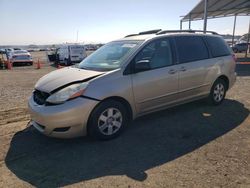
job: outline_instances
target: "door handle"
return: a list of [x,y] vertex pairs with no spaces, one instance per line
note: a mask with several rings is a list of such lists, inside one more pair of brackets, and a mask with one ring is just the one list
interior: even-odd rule
[[180,71],[184,71],[182,72],[186,71],[186,68],[182,66],[180,69]]
[[171,74],[175,74],[176,72],[176,70],[172,69],[170,69],[168,73]]

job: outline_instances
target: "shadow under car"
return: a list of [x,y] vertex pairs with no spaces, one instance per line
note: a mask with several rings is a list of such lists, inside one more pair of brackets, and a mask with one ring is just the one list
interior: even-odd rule
[[5,159],[6,166],[19,178],[35,186],[42,187],[55,187],[69,185],[86,180],[93,179],[110,175],[125,175],[141,182],[147,178],[145,171],[173,160],[195,150],[200,147],[227,133],[241,124],[249,116],[249,110],[241,103],[237,101],[226,99],[221,106],[208,106],[203,101],[199,101],[183,105],[148,115],[137,119],[129,127],[119,138],[109,141],[100,142],[91,140],[87,137],[68,140],[63,140],[46,137],[40,134],[31,127],[17,133],[13,136],[8,153]]

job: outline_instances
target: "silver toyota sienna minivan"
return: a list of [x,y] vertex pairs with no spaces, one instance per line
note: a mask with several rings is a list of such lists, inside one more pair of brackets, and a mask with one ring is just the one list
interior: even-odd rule
[[216,105],[221,104],[225,97],[226,93],[232,86],[235,82],[236,78],[234,56],[222,37],[213,32],[207,32],[207,34],[203,34],[199,31],[189,30],[169,30],[165,31],[157,30],[153,30],[127,36],[122,39],[108,43],[83,60],[78,66],[64,68],[54,71],[44,76],[36,83],[34,91],[28,102],[33,126],[40,132],[48,136],[62,138],[70,138],[80,136],[89,135],[98,139],[110,139],[119,135],[124,129],[128,125],[129,121],[146,114],[170,107],[203,98],[207,98],[211,103]]

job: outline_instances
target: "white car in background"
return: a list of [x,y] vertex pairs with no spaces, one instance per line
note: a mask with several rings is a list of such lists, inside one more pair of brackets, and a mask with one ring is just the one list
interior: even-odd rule
[[59,48],[56,53],[57,54],[58,62],[60,63],[62,62],[67,65],[71,65],[72,64],[81,62],[83,59],[87,57],[86,51],[84,45],[80,45],[74,44],[76,45],[64,45]]
[[29,65],[33,65],[33,60],[31,54],[26,50],[14,50],[13,52],[12,50],[10,57],[9,57],[12,64],[15,65],[24,64]]

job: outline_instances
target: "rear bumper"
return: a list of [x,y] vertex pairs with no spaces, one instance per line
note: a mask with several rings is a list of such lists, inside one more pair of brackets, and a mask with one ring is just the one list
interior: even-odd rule
[[229,88],[227,89],[229,89],[235,84],[237,76],[237,74],[238,73],[234,72],[230,74],[232,75],[229,76]]
[[83,98],[79,98],[69,101],[68,101],[63,104],[52,106],[38,105],[34,102],[33,97],[30,97],[28,105],[32,121],[31,124],[41,133],[51,137],[64,138],[71,138],[76,137],[83,136],[87,134],[87,124],[88,118],[91,112],[98,102],[93,100]]
[[33,63],[33,60],[11,60],[11,63]]

